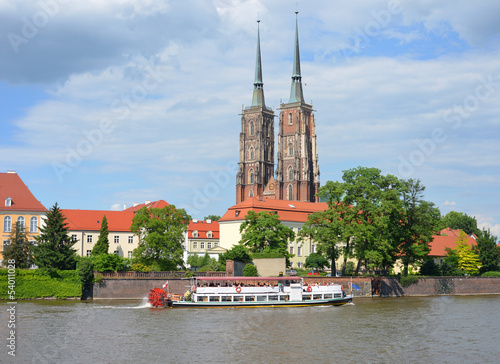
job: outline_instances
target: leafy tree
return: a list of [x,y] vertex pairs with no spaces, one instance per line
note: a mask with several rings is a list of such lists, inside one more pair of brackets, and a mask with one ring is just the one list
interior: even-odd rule
[[479,233],[479,228],[478,230],[476,218],[468,216],[467,214],[460,212],[451,211],[443,217],[442,220],[444,226],[453,229],[459,229],[463,231],[468,235],[477,234]]
[[93,264],[93,269],[97,271],[103,272],[108,271],[121,271],[125,270],[127,262],[125,259],[116,254],[100,254],[95,256],[91,256]]
[[40,228],[41,234],[36,237],[37,245],[33,247],[33,255],[35,264],[40,268],[67,270],[75,269],[77,256],[76,255],[76,250],[72,247],[74,243],[68,234],[68,225],[62,212],[56,203],[47,213],[45,226]]
[[456,242],[457,246],[455,249],[457,251],[458,259],[458,268],[470,275],[478,274],[480,265],[479,256],[473,252],[473,248],[466,243],[469,237],[465,232],[461,231],[459,234],[459,237]]
[[77,270],[81,283],[84,285],[92,283],[93,281],[94,276],[93,275],[94,265],[91,257],[79,257],[78,259],[77,266]]
[[261,252],[266,253],[276,252],[281,254],[286,258],[288,267],[290,255],[287,248],[289,242],[294,240],[295,234],[292,229],[283,225],[276,214],[265,211],[257,213],[251,210],[247,214],[244,221],[240,227],[241,238],[240,243],[249,248],[250,252],[255,253]]
[[497,245],[497,239],[495,236],[491,235],[490,230],[483,229],[477,233],[477,245],[475,248],[475,252],[478,254],[481,265],[480,272],[482,273],[490,271],[495,271],[499,270],[500,262],[500,249]]
[[221,217],[222,216],[216,215],[209,215],[205,217],[204,216],[204,220],[218,221]]
[[207,266],[209,266],[213,259],[215,262],[215,259],[210,257],[208,253],[205,253],[205,255],[201,256],[197,254],[191,255],[188,256],[187,260],[187,264],[188,264],[193,268],[197,268]]
[[28,238],[23,225],[19,222],[16,222],[13,227],[10,237],[10,244],[6,245],[3,251],[3,265],[7,266],[9,260],[14,260],[16,268],[27,269],[32,261],[31,250],[32,245]]
[[317,253],[311,253],[306,259],[305,263],[305,267],[310,268],[315,268],[319,270],[321,270],[325,267],[330,267],[330,264],[327,258],[322,255],[323,254]]
[[239,261],[244,263],[248,263],[252,261],[252,258],[249,251],[245,246],[238,244],[236,245],[235,245],[224,253],[219,255],[219,262],[224,265],[226,265],[226,261],[228,260]]
[[443,260],[441,268],[442,272],[442,275],[447,276],[460,276],[465,274],[465,272],[459,269],[458,263],[459,261],[459,257],[456,249],[446,248],[446,255]]
[[258,272],[256,267],[252,264],[246,264],[243,270],[243,275],[246,277],[256,277],[258,276]]
[[176,209],[174,205],[169,205],[162,208],[150,208],[144,207],[137,212],[132,220],[131,231],[139,236],[139,244],[133,253],[134,257],[138,259],[138,262],[148,265],[156,265],[162,270],[172,270],[184,266],[183,257],[182,259],[184,235],[187,231],[188,223],[192,218],[182,209]]
[[109,246],[109,230],[106,215],[104,215],[102,220],[101,223],[100,231],[97,243],[95,245],[92,250],[91,254],[92,256],[96,256],[102,254],[108,254]]
[[400,209],[396,210],[392,215],[391,229],[392,237],[397,244],[398,249],[398,253],[402,260],[404,268],[403,275],[408,276],[408,267],[413,264],[421,264],[427,256],[430,250],[429,244],[432,240],[432,235],[438,232],[440,227],[440,211],[433,204],[422,199],[425,188],[419,181],[411,179],[403,182],[401,192],[401,202]]

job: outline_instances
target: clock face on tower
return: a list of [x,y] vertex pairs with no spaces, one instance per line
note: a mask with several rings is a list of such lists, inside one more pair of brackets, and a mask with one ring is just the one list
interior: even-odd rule
[[270,183],[269,186],[269,190],[271,190],[271,191],[275,189],[275,187],[274,183]]

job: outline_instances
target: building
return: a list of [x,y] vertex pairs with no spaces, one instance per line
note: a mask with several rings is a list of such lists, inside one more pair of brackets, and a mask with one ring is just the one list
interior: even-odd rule
[[256,65],[252,105],[242,110],[239,156],[239,166],[237,174],[236,191],[236,203],[259,196],[264,198],[294,201],[317,202],[316,195],[320,186],[318,158],[316,142],[315,122],[312,104],[305,104],[301,80],[299,43],[298,32],[298,20],[296,19],[292,81],[290,96],[288,103],[281,103],[280,108],[276,171],[274,171],[274,111],[266,106],[263,87],[262,68],[260,45],[260,31],[258,27]]
[[219,255],[225,252],[227,250],[220,246],[219,224],[217,221],[205,220],[206,221],[194,219],[188,225],[187,241],[185,245],[184,261],[186,262],[189,255],[198,255],[203,256],[208,253],[209,257],[218,259]]
[[[34,196],[15,171],[9,171],[6,173],[0,173],[0,218],[3,223],[2,236],[2,253],[5,246],[10,243],[10,237],[17,221],[24,227],[30,241],[35,242],[35,238],[39,235],[39,229],[43,226],[45,217],[47,210]],[[4,258],[0,253],[0,259]]]
[[[220,246],[226,249],[230,249],[241,241],[240,226],[245,219],[246,214],[251,210],[257,212],[266,211],[276,213],[283,225],[293,229],[296,235],[301,230],[309,215],[315,212],[327,210],[327,203],[318,203],[267,199],[260,197],[253,197],[231,207],[227,211],[219,221],[220,231]],[[291,263],[291,267],[303,267],[306,259],[310,254],[316,252],[316,245],[308,239],[304,240],[297,238],[294,241],[289,243],[288,249],[289,253],[296,255],[290,259]],[[340,258],[336,263],[341,264]]]
[[[456,243],[458,240],[461,230],[457,229],[445,228],[437,235],[433,235],[433,240],[430,244],[430,251],[428,255],[429,257],[433,258],[434,262],[440,266],[443,262],[444,258],[447,254],[447,249],[454,249],[457,247]],[[476,240],[474,235],[467,238],[467,244],[472,247],[477,245]]]

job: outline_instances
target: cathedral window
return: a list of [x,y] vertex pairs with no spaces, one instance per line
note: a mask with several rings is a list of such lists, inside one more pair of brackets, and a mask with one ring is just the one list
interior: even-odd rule
[[249,183],[253,184],[255,179],[255,177],[253,169],[251,171],[250,169],[249,178]]
[[250,135],[253,136],[255,132],[255,127],[253,122],[251,122],[250,125]]
[[293,189],[292,185],[289,185],[288,188],[288,200],[293,200]]
[[293,179],[293,170],[291,166],[288,169],[288,177],[289,181],[292,181]]
[[293,124],[293,117],[292,113],[289,113],[289,117],[288,124],[291,125]]
[[289,156],[292,156],[293,154],[293,145],[291,142],[288,146],[288,152]]
[[249,193],[249,197],[254,197],[254,195],[253,190],[250,190]]
[[255,156],[254,148],[252,146],[250,149],[250,160],[254,160]]

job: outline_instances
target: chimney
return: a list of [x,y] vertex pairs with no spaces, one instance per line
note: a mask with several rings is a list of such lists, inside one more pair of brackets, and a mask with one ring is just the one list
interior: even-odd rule
[[146,200],[145,203],[145,205],[148,205],[152,202],[150,200]]
[[133,202],[133,207],[135,207],[139,205],[139,203],[137,202]]
[[123,210],[126,210],[127,209],[127,205],[125,204],[123,204]]

